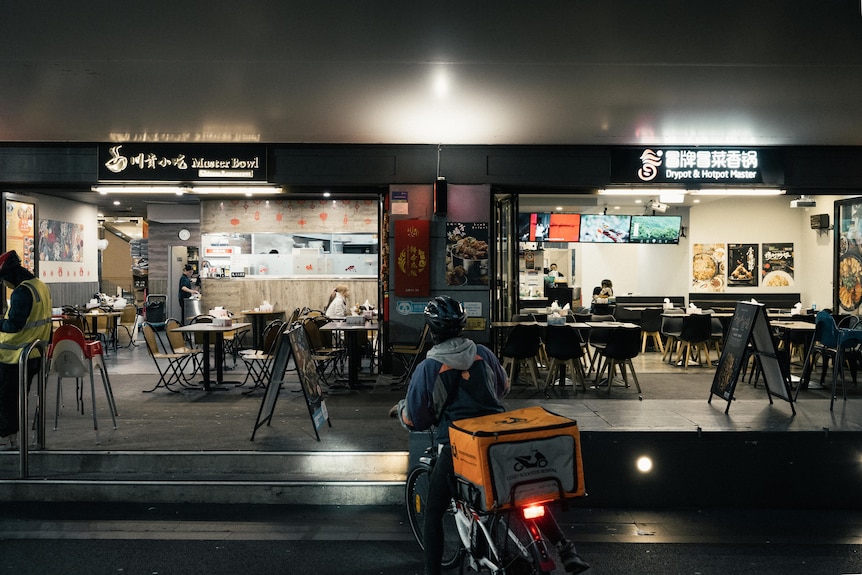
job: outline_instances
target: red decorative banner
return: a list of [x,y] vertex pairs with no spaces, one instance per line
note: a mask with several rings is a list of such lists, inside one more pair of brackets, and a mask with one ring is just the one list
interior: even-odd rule
[[430,243],[429,220],[396,220],[395,225],[395,296],[418,297],[427,297],[430,293]]

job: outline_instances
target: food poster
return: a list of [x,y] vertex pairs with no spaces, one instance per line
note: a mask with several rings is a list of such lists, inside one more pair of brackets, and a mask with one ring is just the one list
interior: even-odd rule
[[851,312],[857,315],[861,313],[860,304],[862,300],[862,250],[860,244],[862,240],[862,204],[857,201],[851,202],[838,202],[839,210],[836,227],[840,230],[836,237],[838,258],[837,265],[837,279],[836,283],[838,306],[841,312]]
[[730,270],[727,279],[728,287],[749,287],[758,285],[759,269],[758,261],[759,255],[759,248],[758,244],[728,244],[728,269]]
[[794,285],[794,243],[762,244],[762,253],[761,286],[765,288],[772,288],[789,287]]
[[8,200],[5,202],[6,210],[5,251],[16,250],[22,261],[22,266],[35,273],[35,229],[34,225],[35,217],[35,204]]
[[463,223],[455,222],[447,222],[446,227],[447,248],[446,255],[446,284],[450,286],[489,285],[489,225],[484,222]]
[[40,261],[72,262],[83,262],[83,236],[84,226],[80,224],[42,219],[39,225],[39,255]]
[[699,292],[724,292],[726,285],[726,244],[701,244],[695,243],[693,247],[692,266],[692,291]]

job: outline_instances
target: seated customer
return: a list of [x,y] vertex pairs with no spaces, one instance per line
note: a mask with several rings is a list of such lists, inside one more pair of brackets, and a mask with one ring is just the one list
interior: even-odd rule
[[344,318],[349,314],[349,310],[347,300],[349,297],[349,288],[343,284],[338,284],[331,294],[325,311],[325,315],[330,318]]

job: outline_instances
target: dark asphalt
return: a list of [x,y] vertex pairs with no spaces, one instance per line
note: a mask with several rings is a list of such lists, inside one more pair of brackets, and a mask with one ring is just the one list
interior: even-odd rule
[[[14,504],[0,506],[0,574],[31,575],[162,575],[315,574],[398,575],[421,574],[421,554],[399,507],[223,506],[143,505],[38,505]],[[730,574],[784,575],[788,574],[833,575],[862,573],[862,516],[859,512],[803,510],[620,510],[577,508],[557,513],[564,530],[577,542],[580,554],[592,564],[591,574],[697,575]]]

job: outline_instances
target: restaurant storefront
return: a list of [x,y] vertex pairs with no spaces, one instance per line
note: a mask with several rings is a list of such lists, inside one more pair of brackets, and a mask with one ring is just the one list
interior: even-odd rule
[[[832,214],[834,200],[854,196],[862,187],[862,150],[855,148],[791,148],[757,149],[757,169],[750,169],[751,155],[739,155],[738,181],[719,180],[725,169],[697,167],[707,151],[732,162],[738,149],[711,150],[696,147],[650,148],[667,169],[648,182],[636,176],[647,148],[618,149],[569,146],[453,146],[440,149],[434,145],[324,146],[276,145],[228,147],[227,160],[196,164],[197,170],[222,183],[235,168],[243,177],[229,179],[228,185],[278,186],[285,190],[284,199],[321,198],[324,189],[357,190],[351,201],[385,204],[358,233],[377,233],[380,256],[378,299],[392,327],[392,341],[411,342],[419,317],[413,308],[437,293],[469,294],[476,317],[488,321],[517,309],[520,294],[520,247],[516,239],[519,214],[532,196],[552,196],[573,204],[564,212],[597,215],[616,212],[612,200],[597,195],[598,190],[660,187],[702,193],[709,188],[776,187],[785,190],[785,196],[713,199],[703,195],[699,204],[670,205],[659,215],[680,217],[678,243],[667,245],[565,242],[572,257],[555,263],[567,268],[568,287],[581,287],[584,295],[603,277],[612,276],[618,293],[689,295],[696,293],[798,292],[805,307],[831,305],[837,296],[827,282],[816,278],[832,277],[832,232],[809,228],[809,215]],[[10,191],[25,194],[53,187],[89,189],[92,185],[128,183],[141,186],[166,181],[193,188],[213,181],[168,174],[180,158],[208,157],[225,146],[198,146],[184,151],[173,145],[127,145],[111,154],[116,145],[22,146],[5,145],[0,150],[2,184]],[[405,218],[429,221],[428,291],[398,295],[395,260],[386,255],[398,249],[396,222]],[[192,229],[189,245],[203,246],[203,234],[236,233],[250,238],[254,233],[300,234],[311,222],[322,223],[319,211],[265,233],[254,216],[257,199],[230,198],[242,215],[207,228],[165,223],[154,227]],[[793,285],[763,285],[764,254],[784,254],[789,244],[793,249]],[[709,246],[724,259],[723,273],[695,286],[692,268],[694,251]],[[751,247],[760,273],[756,285],[730,282],[738,264],[727,259]],[[450,236],[488,244],[488,253],[475,259],[454,254]],[[434,180],[442,174],[448,182],[450,209],[437,215],[434,210]],[[151,256],[150,285],[168,291],[167,274]],[[249,276],[271,267],[248,254],[243,269]],[[790,208],[790,200],[804,194],[816,199],[816,208]],[[334,214],[325,221],[346,234],[357,230],[341,227],[345,214]],[[338,244],[330,238],[305,238],[295,244],[316,242]],[[585,198],[594,202],[587,210],[578,206]],[[645,209],[620,215],[653,215]],[[470,198],[463,214],[457,200]],[[695,169],[705,170],[697,180]],[[668,168],[672,159],[680,167]]]

